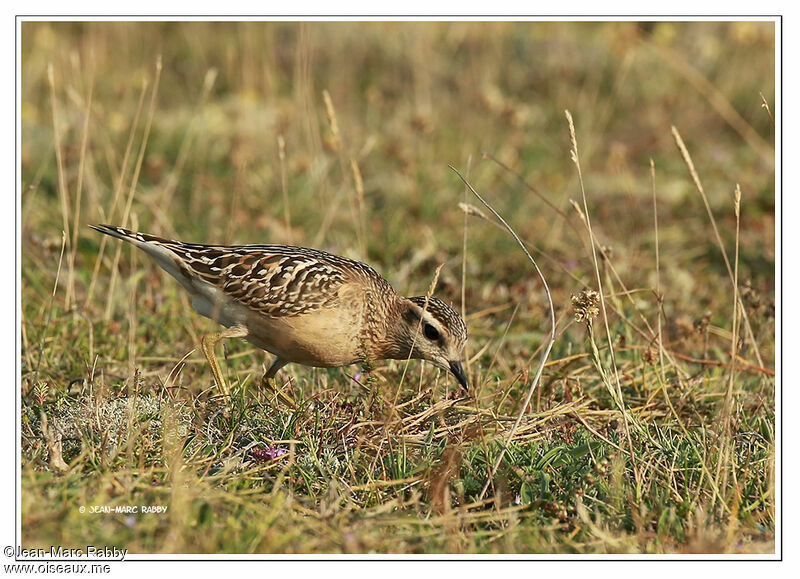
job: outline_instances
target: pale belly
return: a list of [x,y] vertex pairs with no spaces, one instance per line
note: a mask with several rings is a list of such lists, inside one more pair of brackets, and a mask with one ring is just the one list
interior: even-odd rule
[[285,318],[262,318],[256,323],[248,324],[249,336],[244,338],[254,345],[272,353],[284,360],[314,367],[335,367],[352,364],[361,361],[359,338],[359,327],[355,324],[344,324],[336,310],[319,310],[309,314]]
[[297,316],[273,317],[257,314],[251,310],[219,293],[208,291],[205,296],[196,294],[192,304],[198,313],[228,327],[239,325],[247,328],[248,334],[244,339],[259,348],[269,352],[286,361],[317,367],[335,367],[352,364],[362,360],[360,339],[361,311],[336,308],[324,308],[310,313]]

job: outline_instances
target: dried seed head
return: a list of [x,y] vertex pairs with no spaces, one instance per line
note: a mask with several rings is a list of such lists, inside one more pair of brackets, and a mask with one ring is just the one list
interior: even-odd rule
[[204,79],[203,88],[203,92],[206,96],[211,91],[214,85],[218,75],[218,70],[213,67],[207,70]]
[[281,162],[285,161],[286,157],[286,145],[284,137],[282,135],[278,135],[277,139],[278,147],[278,152],[279,158]]
[[323,90],[322,95],[326,111],[326,114],[330,128],[331,134],[329,138],[324,139],[324,144],[330,152],[338,152],[341,148],[341,142],[339,129],[334,106],[328,90]]
[[753,288],[751,280],[747,280],[740,289],[740,295],[743,302],[746,307],[756,313],[762,306],[761,297],[757,291]]
[[572,147],[570,152],[572,160],[578,165],[577,150],[577,142],[575,129],[573,119],[571,114],[569,110],[565,110],[565,115],[567,119],[568,123],[571,142]]
[[711,311],[706,311],[702,318],[694,320],[693,325],[693,331],[697,334],[705,334],[708,329],[712,315]]
[[578,295],[572,294],[572,304],[574,316],[577,322],[585,321],[590,322],[599,315],[599,308],[600,298],[599,293],[593,290],[582,290]]
[[586,226],[587,222],[587,221],[583,211],[577,202],[571,199],[569,201],[573,208],[577,213],[581,220]]
[[477,207],[471,204],[467,203],[459,202],[458,205],[459,207],[466,215],[478,217],[487,221],[491,221],[486,214]]

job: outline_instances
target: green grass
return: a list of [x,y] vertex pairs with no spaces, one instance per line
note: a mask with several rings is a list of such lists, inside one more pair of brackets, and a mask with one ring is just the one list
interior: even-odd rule
[[[22,27],[22,547],[112,545],[138,553],[764,553],[775,552],[774,131],[763,103],[774,101],[774,36],[772,23],[310,23],[25,23]],[[370,373],[356,367],[328,370],[289,365],[278,375],[305,407],[293,414],[256,387],[266,357],[240,340],[227,341],[222,367],[235,391],[229,408],[214,397],[213,379],[196,345],[215,324],[194,314],[180,286],[144,256],[85,227],[102,221],[189,241],[215,243],[293,242],[368,261],[406,296],[424,293],[438,264],[445,263],[435,294],[461,308],[462,280],[469,333],[468,370],[475,388],[465,398],[450,376],[414,360],[401,383],[404,364],[381,362]],[[550,284],[558,325],[548,366],[483,498],[481,493],[531,385],[550,327],[544,288],[510,236],[480,218],[464,216],[458,202],[479,205],[447,165],[456,166],[523,237]],[[687,144],[738,282],[743,306],[734,320],[734,288],[699,194],[669,130],[674,124]],[[608,252],[595,271],[586,228],[569,200],[583,204],[564,109],[574,116],[581,170],[594,237]],[[574,320],[571,296],[596,287],[598,274],[604,287],[613,357],[602,314],[589,325]],[[167,513],[80,513],[92,506],[167,506]],[[738,232],[732,192],[739,183],[742,195]],[[363,178],[363,191],[355,184],[353,161]],[[329,93],[334,110],[326,111],[322,91]],[[654,226],[653,190],[657,199],[658,231]],[[738,356],[732,380],[731,341]],[[486,151],[511,169],[481,157]],[[287,143],[281,160],[277,136]]]

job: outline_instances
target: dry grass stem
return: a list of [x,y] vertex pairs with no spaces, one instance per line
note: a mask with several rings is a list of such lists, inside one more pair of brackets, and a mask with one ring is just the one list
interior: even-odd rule
[[286,143],[283,135],[278,135],[277,139],[280,174],[281,189],[283,201],[284,217],[288,245],[293,243],[292,237],[290,207],[288,188],[288,183],[286,163]]
[[[148,84],[147,80],[143,78],[137,106],[132,122],[130,126],[128,138],[119,174],[116,180],[111,208],[103,217],[102,221],[113,222],[115,219],[115,210],[119,202],[121,195],[129,161],[140,116],[142,112]],[[106,236],[102,236],[98,253],[92,273],[87,291],[87,297],[84,305],[84,309],[92,301],[98,276],[105,252],[106,245],[110,238]],[[98,210],[102,213],[103,210],[101,206]]]
[[[693,163],[691,156],[677,128],[673,125],[671,129],[674,139],[688,169],[696,188],[700,194],[702,200],[718,245],[727,269],[733,287],[736,300],[741,304],[741,298],[734,278],[734,274],[729,260],[711,208],[706,194]],[[741,308],[742,316],[749,339],[753,347],[759,366],[765,366],[745,308]]]
[[[463,194],[464,203],[459,203],[459,207],[464,211],[462,245],[461,289],[461,313],[462,319],[467,319],[466,308],[466,293],[468,256],[467,252],[468,246],[468,237],[467,233],[468,227],[468,216],[470,215],[465,208],[470,207],[478,212],[477,215],[483,215],[476,207],[467,204],[468,189],[465,186]],[[469,354],[469,344],[466,344],[464,352],[466,369],[469,374],[470,359]],[[469,176],[472,165],[472,155],[467,156],[466,171],[466,175]]]
[[762,102],[762,106],[766,111],[768,115],[773,128],[773,130],[775,126],[775,122],[770,109],[769,104],[768,104],[766,99],[763,94],[764,93],[759,92]]
[[47,332],[51,321],[55,297],[57,290],[66,243],[66,233],[62,231],[61,247],[56,274],[48,310],[43,329],[38,351],[36,367],[33,376],[32,387],[38,385],[38,379],[43,353],[44,346],[47,336]]
[[[61,137],[61,124],[59,106],[58,100],[56,95],[54,67],[52,63],[48,63],[47,70],[47,77],[50,89],[53,131],[56,156],[58,180],[58,191],[61,208],[63,228],[62,232],[65,236],[68,244],[70,239],[69,212],[69,193],[66,182],[63,155],[63,149]],[[68,285],[65,300],[65,308],[69,309],[71,304],[73,288]],[[72,272],[68,272],[69,279],[74,279]]]
[[637,484],[640,488],[641,480],[638,469],[633,459],[634,453],[630,431],[628,411],[624,402],[614,347],[609,326],[605,300],[603,291],[597,254],[597,245],[591,223],[583,180],[578,151],[576,133],[571,113],[565,109],[565,115],[567,119],[572,148],[570,152],[572,160],[576,167],[583,201],[583,210],[582,217],[586,225],[589,235],[591,251],[594,267],[605,331],[615,377],[616,395],[622,416],[630,455],[632,460],[631,464]]
[[661,287],[661,274],[659,246],[659,237],[657,201],[655,177],[655,167],[654,160],[650,157],[650,170],[652,189],[654,226],[654,235],[656,275],[657,326],[657,334],[659,357],[659,364],[662,381],[666,380],[664,361],[664,352],[662,332],[663,297]]
[[[391,449],[392,444],[391,439],[390,426],[396,423],[395,418],[398,408],[398,400],[407,374],[411,359],[411,352],[408,357],[404,362],[403,368],[397,388],[394,391],[393,398],[389,406],[390,410],[383,426],[383,432],[378,447],[379,451],[386,442]],[[433,277],[426,294],[426,301],[423,309],[423,313],[427,311],[428,303],[434,292],[441,272],[445,264],[440,264],[436,269]],[[411,346],[411,351],[413,352],[417,339],[422,330],[422,322],[423,316],[421,316]],[[380,457],[380,452],[377,451],[372,467],[374,469]]]
[[[720,457],[717,464],[716,477],[720,488],[727,488],[728,467],[730,463],[732,439],[731,426],[734,410],[734,384],[739,337],[738,317],[740,308],[736,290],[734,291],[730,353],[730,363],[727,388],[723,406],[722,425],[719,446]],[[737,183],[734,195],[734,212],[736,220],[736,229],[734,259],[734,284],[738,289],[739,261],[740,206],[741,202],[741,189]],[[719,481],[720,471],[723,477],[721,485]]]
[[360,248],[363,256],[367,255],[366,241],[367,237],[367,222],[366,209],[363,180],[361,172],[356,158],[351,158],[350,163],[356,196],[357,216],[357,235],[360,242]]
[[329,144],[331,148],[334,152],[339,152],[341,148],[341,141],[339,129],[334,106],[328,90],[322,90],[322,96],[331,133],[331,140]]
[[[155,70],[155,78],[152,90],[146,122],[139,150],[137,162],[132,175],[127,198],[120,220],[120,227],[127,227],[143,161],[155,111],[155,108],[162,68],[162,60],[160,54],[156,61]],[[108,292],[109,296],[113,295],[116,280],[118,273],[118,266],[123,244],[117,244],[112,266]],[[114,300],[108,299],[104,319],[109,322],[113,311]]]
[[[346,166],[345,149],[339,126],[336,111],[330,93],[326,90],[322,90],[322,96],[331,135],[325,141],[325,148],[336,155],[341,177],[342,185],[336,193],[333,200],[330,204],[315,238],[315,245],[320,243],[331,226],[341,204],[341,198],[348,190],[352,191],[353,195],[347,196],[347,202],[361,257],[365,258],[367,254],[366,224],[363,185],[360,169],[354,159],[350,159],[350,170],[349,175]],[[353,179],[353,185],[349,184],[349,179]]]
[[68,277],[67,284],[69,297],[75,295],[75,282],[74,273],[78,243],[80,224],[82,192],[83,191],[87,151],[93,94],[95,81],[92,67],[90,75],[88,93],[86,104],[79,159],[74,215],[72,230],[71,250],[69,255],[68,268]]
[[524,401],[520,409],[514,425],[509,432],[505,440],[502,448],[494,464],[487,480],[479,496],[482,501],[501,463],[509,444],[515,433],[530,402],[536,387],[539,382],[548,357],[555,341],[555,319],[554,308],[549,288],[545,278],[535,261],[528,251],[525,245],[513,229],[491,205],[479,195],[471,185],[454,167],[449,166],[479,200],[503,225],[514,238],[534,267],[544,287],[548,302],[551,325],[550,335],[535,375],[531,383]]

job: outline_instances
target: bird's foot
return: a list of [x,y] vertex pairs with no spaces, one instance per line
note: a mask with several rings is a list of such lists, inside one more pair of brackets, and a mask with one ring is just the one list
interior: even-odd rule
[[261,380],[261,387],[266,389],[271,392],[285,405],[294,411],[298,409],[298,405],[294,398],[285,392],[279,387],[277,385],[274,378],[270,378],[265,374]]

